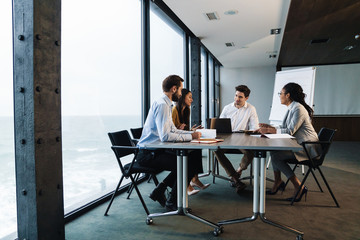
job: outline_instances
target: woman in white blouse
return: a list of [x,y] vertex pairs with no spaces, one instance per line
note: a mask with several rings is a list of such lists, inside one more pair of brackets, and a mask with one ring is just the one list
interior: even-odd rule
[[[305,141],[318,141],[318,137],[312,125],[311,120],[313,113],[313,111],[311,107],[305,103],[305,95],[301,86],[295,83],[287,83],[282,89],[279,95],[281,103],[287,106],[288,110],[285,116],[282,124],[279,129],[277,129],[267,124],[259,124],[260,128],[258,131],[263,134],[268,133],[287,133],[295,137],[298,143],[300,144]],[[276,194],[278,190],[284,190],[285,184],[281,178],[281,173],[282,171],[294,186],[294,192],[292,197],[285,199],[291,201],[295,198],[295,202],[299,202],[305,193],[305,199],[306,201],[307,189],[304,185],[297,196],[294,196],[300,187],[301,183],[290,167],[288,163],[296,163],[296,161],[303,161],[307,159],[306,152],[303,150],[299,152],[285,151],[275,151],[271,152],[271,157],[274,173],[275,182],[271,190],[267,191],[267,194],[271,195]],[[320,151],[319,146],[311,145],[307,149],[312,158],[318,156]]]

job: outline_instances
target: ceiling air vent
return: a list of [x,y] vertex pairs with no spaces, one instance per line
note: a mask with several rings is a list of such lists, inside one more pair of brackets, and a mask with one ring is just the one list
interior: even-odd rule
[[325,38],[321,39],[314,39],[310,41],[310,44],[318,44],[325,43],[329,42],[330,38]]
[[235,46],[233,42],[227,42],[229,43],[225,43],[226,47],[231,47]]
[[219,20],[219,16],[218,16],[217,12],[211,12],[209,13],[205,13],[205,15],[207,18],[207,19],[212,21],[213,20]]
[[271,29],[270,32],[271,35],[275,35],[280,34],[281,30],[281,28],[277,28],[275,29]]

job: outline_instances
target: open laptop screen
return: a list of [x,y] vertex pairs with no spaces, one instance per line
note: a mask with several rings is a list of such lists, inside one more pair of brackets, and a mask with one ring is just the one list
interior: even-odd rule
[[232,133],[231,121],[230,118],[210,118],[212,119],[207,119],[207,127],[211,129],[216,129],[217,131],[217,133]]

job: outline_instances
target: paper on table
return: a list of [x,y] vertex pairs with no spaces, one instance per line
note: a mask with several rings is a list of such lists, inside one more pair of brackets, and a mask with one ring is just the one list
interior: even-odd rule
[[264,134],[264,136],[265,136],[272,139],[279,138],[296,138],[288,134]]
[[224,141],[224,139],[219,139],[212,138],[208,139],[195,139],[190,142],[192,143],[215,143]]
[[216,138],[216,129],[199,129],[195,131],[202,133],[201,134],[201,139],[206,139],[210,138],[212,139]]

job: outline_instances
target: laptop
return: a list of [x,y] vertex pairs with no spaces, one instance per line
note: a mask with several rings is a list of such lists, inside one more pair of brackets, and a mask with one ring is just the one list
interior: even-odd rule
[[207,119],[207,127],[210,129],[216,129],[216,132],[219,133],[232,133],[232,129],[231,122],[230,118],[210,118],[212,119]]

